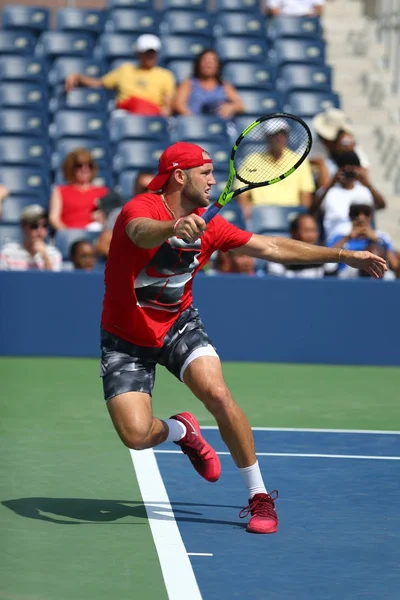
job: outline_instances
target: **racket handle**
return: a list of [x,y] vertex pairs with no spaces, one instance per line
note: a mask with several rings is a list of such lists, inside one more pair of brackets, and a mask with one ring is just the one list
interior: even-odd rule
[[214,204],[208,207],[206,211],[202,216],[202,217],[206,223],[210,222],[213,217],[217,214],[222,207],[217,204],[214,203]]

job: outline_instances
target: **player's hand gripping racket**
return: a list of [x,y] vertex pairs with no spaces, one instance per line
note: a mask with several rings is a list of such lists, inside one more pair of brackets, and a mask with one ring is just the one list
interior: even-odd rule
[[[248,126],[240,135],[233,146],[230,158],[229,175],[226,185],[218,200],[208,207],[202,218],[208,223],[218,212],[224,206],[236,196],[251,189],[277,183],[290,176],[303,162],[311,150],[312,138],[310,130],[306,123],[296,116],[285,113],[276,113],[260,117]],[[231,190],[235,177],[245,185],[237,189]],[[279,146],[284,146],[281,156],[277,161],[274,157],[274,149],[279,153]],[[286,135],[286,140],[278,136],[283,131]]]

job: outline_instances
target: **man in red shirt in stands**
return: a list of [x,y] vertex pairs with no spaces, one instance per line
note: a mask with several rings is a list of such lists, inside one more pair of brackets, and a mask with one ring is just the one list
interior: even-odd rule
[[233,251],[270,261],[293,263],[343,262],[356,268],[364,268],[376,277],[381,277],[386,267],[384,260],[369,253],[325,248],[284,238],[268,238],[237,229],[218,214],[207,226],[202,216],[210,201],[210,191],[215,182],[211,157],[202,148],[192,143],[177,142],[165,150],[160,159],[158,173],[147,187],[153,192],[140,194],[124,206],[115,223],[105,275],[105,294],[102,319],[102,351],[101,370],[105,397],[112,421],[123,443],[129,448],[139,450],[156,446],[166,441],[172,441],[179,445],[200,475],[209,481],[215,481],[220,477],[221,468],[218,455],[202,436],[197,419],[191,413],[180,413],[162,421],[152,415],[151,398],[157,364],[164,365],[200,399],[216,420],[222,437],[243,477],[248,490],[249,504],[243,513],[252,515],[246,531],[257,533],[274,533],[277,529],[278,521],[274,504],[277,492],[269,494],[265,487],[256,457],[252,432],[246,416],[234,400],[224,380],[220,360],[192,303],[192,279],[216,250]]

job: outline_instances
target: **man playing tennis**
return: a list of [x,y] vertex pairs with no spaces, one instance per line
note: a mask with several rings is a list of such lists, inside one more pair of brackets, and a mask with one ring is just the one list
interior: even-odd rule
[[196,419],[191,413],[179,413],[164,421],[153,416],[151,401],[156,364],[163,365],[189,388],[215,418],[222,437],[247,486],[249,503],[240,516],[252,514],[246,530],[253,533],[273,533],[277,530],[278,520],[274,504],[277,494],[266,490],[256,456],[252,432],[247,418],[232,396],[224,380],[220,360],[192,303],[192,279],[217,249],[228,250],[279,263],[306,263],[342,262],[359,269],[363,268],[375,277],[381,277],[386,267],[384,260],[370,253],[324,248],[288,239],[255,235],[237,228],[218,215],[207,225],[201,216],[210,202],[210,191],[215,182],[211,157],[200,147],[192,143],[177,142],[165,150],[160,159],[158,173],[147,187],[153,192],[140,194],[124,206],[115,224],[105,275],[105,294],[102,318],[102,348],[101,371],[105,397],[112,421],[123,443],[129,448],[139,450],[156,446],[166,441],[172,441],[179,445],[200,475],[210,482],[217,481],[222,469],[216,453],[203,437]]

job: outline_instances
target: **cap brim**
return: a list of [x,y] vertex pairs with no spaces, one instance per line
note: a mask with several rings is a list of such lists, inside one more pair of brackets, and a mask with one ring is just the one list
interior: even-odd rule
[[161,190],[168,180],[171,174],[172,173],[169,173],[165,174],[159,174],[154,177],[149,183],[147,186],[147,190],[148,189],[155,192]]

